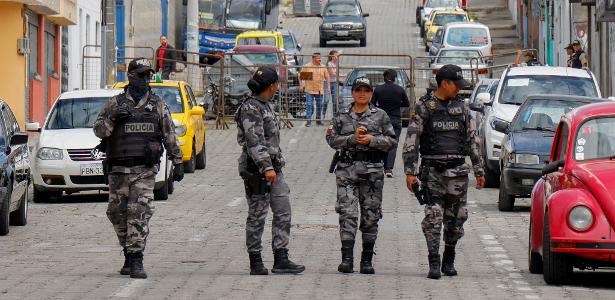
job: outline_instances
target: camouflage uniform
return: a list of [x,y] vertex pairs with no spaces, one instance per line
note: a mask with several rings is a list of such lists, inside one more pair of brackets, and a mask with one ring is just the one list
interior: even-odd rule
[[[158,166],[149,167],[138,165],[133,167],[113,166],[109,175],[109,200],[107,215],[114,227],[120,244],[130,253],[143,252],[149,232],[148,223],[154,211],[153,200],[153,191],[155,183],[155,176],[158,171]],[[174,164],[182,163],[182,157],[170,112],[162,99],[155,95],[147,93],[139,102],[136,107],[141,109],[147,102],[149,98],[158,104],[155,108],[160,116],[162,116],[160,128],[162,128],[163,143],[167,151],[167,155],[172,159]],[[113,113],[118,108],[117,95],[105,105],[93,126],[95,135],[102,139],[108,138],[112,135],[114,128]],[[125,96],[134,104],[134,100],[127,91]]]
[[[384,162],[360,161],[344,161],[343,159],[338,162],[335,170],[337,189],[337,200],[335,208],[339,215],[340,237],[342,241],[355,240],[360,205],[361,214],[360,227],[363,242],[375,243],[378,231],[378,222],[382,217],[382,197],[384,174]],[[334,118],[326,136],[328,144],[334,149],[349,152],[360,152],[371,151],[375,153],[381,152],[383,161],[389,150],[397,146],[397,142],[395,132],[388,116],[383,110],[373,107],[362,114],[358,114],[352,111],[352,104]],[[369,145],[362,145],[357,143],[355,137],[355,130],[362,125],[368,129],[367,134],[372,135],[373,139]]]
[[[442,226],[444,223],[444,241],[447,246],[455,246],[457,242],[464,234],[463,225],[469,216],[466,206],[466,201],[469,178],[468,177],[470,166],[463,162],[459,165],[451,168],[444,168],[431,166],[429,170],[428,186],[433,202],[425,206],[425,217],[422,222],[422,227],[427,243],[429,253],[438,253]],[[431,93],[420,98],[415,107],[415,113],[409,124],[403,151],[403,156],[406,174],[418,176],[419,172],[419,146],[422,139],[426,139],[424,128],[431,120],[431,113],[438,105],[442,105],[437,98]],[[467,104],[454,103],[460,106],[464,105],[462,111],[465,122],[467,149],[472,162],[474,174],[478,176],[484,176],[483,164],[480,152],[480,144],[475,122],[471,115]],[[465,155],[421,155],[422,160],[433,160],[445,163],[454,160],[465,159]],[[455,100],[450,100],[449,104],[454,101],[464,101],[458,96]]]
[[237,111],[236,116],[238,127],[238,144],[244,149],[238,160],[239,172],[244,179],[251,171],[248,165],[250,160],[256,165],[258,174],[263,174],[267,171],[274,170],[277,174],[277,179],[270,187],[270,192],[258,195],[250,192],[246,183],[246,193],[249,209],[246,226],[246,244],[249,254],[262,251],[261,240],[269,207],[270,206],[273,212],[272,235],[272,250],[284,249],[288,247],[290,237],[291,211],[289,195],[290,190],[284,179],[282,171],[285,163],[280,146],[280,126],[271,103],[267,100],[256,96],[252,96],[243,102]]

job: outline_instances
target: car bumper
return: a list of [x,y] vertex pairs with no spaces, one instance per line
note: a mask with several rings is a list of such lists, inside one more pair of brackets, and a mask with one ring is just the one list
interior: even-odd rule
[[501,170],[500,169],[499,160],[493,160],[489,159],[485,161],[486,168],[487,168],[496,174],[500,174]]
[[542,175],[541,169],[532,168],[512,167],[505,167],[502,171],[502,182],[508,194],[523,197],[529,197],[535,184]]
[[584,239],[558,238],[551,238],[551,252],[565,253],[593,261],[593,265],[602,266],[611,266],[615,261],[615,241],[594,240]]
[[182,157],[183,161],[190,161],[192,158],[192,139],[189,135],[185,135],[178,138],[179,143],[181,151],[183,156]]
[[366,30],[340,30],[334,29],[328,30],[320,29],[320,38],[327,40],[358,40],[366,38]]

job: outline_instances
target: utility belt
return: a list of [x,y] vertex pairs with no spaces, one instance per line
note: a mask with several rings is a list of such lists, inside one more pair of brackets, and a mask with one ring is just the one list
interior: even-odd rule
[[109,159],[108,164],[110,167],[117,166],[124,167],[128,167],[143,166],[148,164],[148,161],[144,158],[138,157],[140,158],[129,158],[113,159]]
[[359,161],[375,163],[382,163],[385,161],[387,154],[386,152],[375,150],[370,151],[340,151],[339,161],[343,163],[352,163],[356,161]]
[[465,158],[458,158],[456,159],[445,160],[437,159],[424,159],[422,160],[422,164],[429,166],[427,167],[432,167],[438,172],[443,172],[448,169],[452,169],[460,166],[464,164],[465,164]]

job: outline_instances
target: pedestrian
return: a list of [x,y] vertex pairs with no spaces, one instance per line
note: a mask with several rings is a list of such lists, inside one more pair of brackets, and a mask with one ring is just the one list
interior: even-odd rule
[[[481,190],[485,182],[483,164],[480,152],[480,144],[475,121],[470,113],[468,106],[458,94],[460,89],[470,85],[462,76],[462,69],[455,65],[445,65],[438,70],[436,76],[437,90],[420,98],[415,107],[415,112],[409,124],[403,151],[403,156],[407,178],[407,187],[411,192],[415,192],[413,185],[419,176],[421,188],[426,204],[424,211],[425,217],[422,222],[422,228],[427,244],[429,264],[428,278],[437,279],[441,278],[441,272],[448,276],[456,276],[457,272],[454,267],[455,249],[457,242],[464,234],[463,224],[468,218],[466,202],[468,183],[469,165],[465,163],[465,156],[470,156],[477,182],[476,188]],[[445,248],[441,265],[439,251],[442,226],[444,229]],[[421,155],[421,167],[417,164]]]
[[156,50],[156,73],[161,73],[162,79],[168,80],[170,76],[175,71],[176,59],[177,55],[175,48],[168,43],[168,38],[164,35],[160,35],[160,46]]
[[572,44],[569,44],[568,46],[564,48],[568,57],[566,66],[568,67],[572,67],[572,59],[574,52],[574,48]]
[[572,68],[583,69],[588,69],[588,57],[586,53],[585,53],[581,44],[580,41],[576,40],[572,42],[574,53],[572,56],[571,62],[571,66]]
[[369,105],[373,92],[373,88],[368,78],[359,76],[352,85],[352,96],[355,102],[337,114],[333,119],[326,136],[328,144],[337,151],[336,156],[339,160],[332,162],[336,167],[337,200],[335,209],[339,216],[342,261],[338,268],[338,272],[353,273],[353,252],[360,210],[360,223],[358,227],[362,233],[362,244],[363,248],[361,257],[360,272],[364,274],[375,274],[372,259],[378,232],[378,223],[382,216],[382,196],[384,181],[383,168],[387,153],[397,145],[394,129],[385,111]]
[[148,80],[154,72],[148,59],[140,58],[130,61],[128,68],[128,84],[123,93],[113,97],[103,108],[93,126],[94,134],[103,140],[104,148],[106,153],[105,166],[109,184],[109,199],[107,215],[114,228],[125,257],[125,261],[120,273],[135,278],[147,278],[143,266],[143,254],[149,232],[149,220],[154,212],[153,195],[156,174],[159,170],[159,165],[164,145],[168,158],[172,160],[174,165],[174,181],[182,181],[183,175],[182,155],[171,115],[164,101],[150,91]]
[[323,102],[323,96],[329,93],[329,87],[325,87],[325,82],[329,81],[329,75],[326,67],[321,64],[321,53],[313,53],[311,62],[304,65],[300,72],[300,91],[305,93],[306,97],[306,116],[307,120],[305,124],[306,127],[310,127],[314,106],[316,107],[316,125],[323,125],[321,117]]
[[290,191],[284,177],[283,170],[285,163],[280,146],[280,126],[271,102],[279,87],[278,75],[275,69],[269,66],[264,66],[259,68],[247,84],[252,93],[240,106],[237,111],[235,117],[238,128],[238,142],[243,150],[239,158],[239,172],[244,182],[245,191],[249,209],[246,225],[246,244],[250,262],[250,275],[267,275],[268,271],[264,266],[261,255],[262,247],[261,240],[269,207],[273,212],[272,235],[272,244],[274,256],[273,273],[302,273],[306,267],[294,263],[288,259],[288,247],[290,235],[291,221]]
[[[372,103],[377,107],[382,109],[386,112],[390,119],[395,131],[396,139],[399,140],[402,128],[401,111],[401,107],[409,107],[410,103],[405,89],[400,86],[396,83],[397,71],[392,69],[388,69],[383,72],[384,81],[385,83],[375,88],[372,99]],[[393,177],[393,170],[396,157],[397,146],[389,151],[385,164],[384,171],[386,177],[391,178]]]
[[[517,54],[514,65],[517,67],[532,66],[542,66],[542,65],[538,60],[534,52],[521,50],[519,50],[515,52],[517,53]],[[521,61],[522,57],[523,56],[523,61],[522,63]],[[525,53],[524,57],[523,55],[524,53]]]
[[329,53],[327,63],[326,63],[329,79],[325,83],[325,89],[329,89],[331,97],[325,97],[323,104],[323,109],[322,116],[324,117],[326,114],[328,106],[329,98],[331,98],[333,116],[337,115],[338,108],[339,102],[338,104],[337,89],[338,82],[337,79],[337,64],[339,52],[336,50],[331,50]]

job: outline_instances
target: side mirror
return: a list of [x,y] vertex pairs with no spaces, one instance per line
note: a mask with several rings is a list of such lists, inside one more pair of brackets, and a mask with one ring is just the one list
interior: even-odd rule
[[28,136],[27,133],[21,132],[15,132],[10,139],[10,144],[11,146],[22,145],[27,144],[28,140]]
[[297,44],[297,49],[300,50],[302,49],[302,45],[301,44]]
[[553,162],[552,162],[543,167],[542,171],[542,175],[546,175],[557,171],[560,170],[558,169],[564,166],[564,160],[558,160]]
[[491,97],[490,93],[486,92],[482,92],[484,93],[479,93],[477,96],[477,104],[481,105],[490,105],[492,104]]
[[205,113],[205,111],[203,107],[199,106],[195,106],[191,109],[190,113],[193,115],[204,115]]
[[31,123],[26,123],[26,131],[31,132],[39,132],[41,131],[41,127],[39,122],[35,122]]
[[371,15],[368,13],[363,13],[363,17],[368,17]]
[[509,129],[509,123],[501,120],[496,120],[493,120],[494,129],[499,132],[506,134],[508,133]]
[[423,26],[428,27],[432,25],[432,22],[428,21],[424,23],[426,24]]
[[318,16],[316,17],[323,18],[323,15],[319,13],[315,15]]

